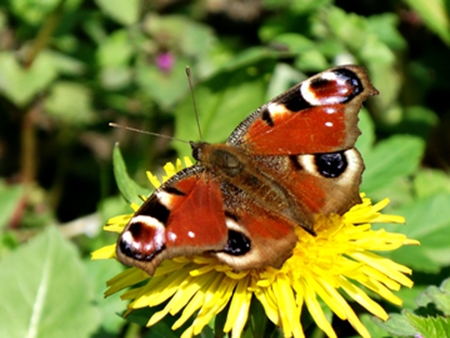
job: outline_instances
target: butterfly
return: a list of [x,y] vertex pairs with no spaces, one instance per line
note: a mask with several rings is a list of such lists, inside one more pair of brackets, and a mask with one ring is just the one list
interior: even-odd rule
[[211,144],[204,142],[190,142],[197,164],[180,171],[155,191],[132,217],[119,237],[116,248],[117,257],[124,264],[138,267],[152,276],[162,260],[182,256],[209,254],[238,271],[251,268],[273,267],[278,268],[290,257],[298,239],[293,229],[300,227],[314,237],[314,215],[343,214],[360,201],[359,188],[364,167],[363,160],[354,146],[360,132],[357,126],[358,114],[364,100],[379,93],[370,82],[365,70],[359,66],[347,65],[326,70],[298,84],[257,109],[236,128],[224,144]]

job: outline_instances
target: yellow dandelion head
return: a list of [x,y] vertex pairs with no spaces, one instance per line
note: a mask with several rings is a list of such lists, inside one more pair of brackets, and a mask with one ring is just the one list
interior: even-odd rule
[[[166,304],[163,309],[150,317],[147,326],[153,325],[169,314],[179,316],[172,329],[177,329],[195,315],[193,322],[183,334],[183,338],[200,334],[204,327],[219,313],[228,308],[223,331],[234,337],[240,337],[247,322],[252,296],[261,303],[268,319],[280,327],[286,337],[304,337],[300,316],[306,308],[317,325],[329,337],[337,337],[323,310],[320,300],[342,320],[347,320],[362,337],[370,337],[369,333],[350,306],[347,299],[352,299],[378,318],[386,320],[388,315],[380,305],[368,296],[365,290],[370,290],[393,304],[401,305],[401,301],[392,291],[404,286],[411,287],[413,282],[406,276],[411,270],[373,252],[394,250],[404,245],[417,245],[417,241],[408,239],[402,234],[390,233],[384,230],[372,230],[371,223],[404,223],[404,218],[393,215],[384,215],[380,212],[388,203],[387,199],[374,205],[363,195],[362,203],[355,206],[343,215],[317,216],[315,222],[316,236],[312,236],[299,227],[296,231],[298,241],[292,255],[279,270],[271,267],[237,272],[210,256],[181,257],[164,261],[157,269],[153,278],[137,268],[129,268],[109,281],[106,296],[131,286],[132,288],[121,295],[122,299],[130,301],[128,312],[138,309]],[[132,215],[111,218],[105,227],[107,231],[121,232]],[[115,244],[93,252],[93,259],[115,258]],[[181,160],[175,166],[167,164],[165,180],[181,169]],[[157,178],[148,172],[149,179],[156,188],[161,184]]]

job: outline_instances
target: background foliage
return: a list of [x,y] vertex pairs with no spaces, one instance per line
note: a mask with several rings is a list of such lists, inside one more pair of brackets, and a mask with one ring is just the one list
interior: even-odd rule
[[[387,196],[392,200],[388,212],[406,216],[408,224],[387,227],[389,231],[401,232],[423,243],[420,247],[404,248],[389,254],[397,261],[414,269],[414,289],[400,291],[406,311],[386,305],[393,318],[385,323],[374,321],[366,314],[360,314],[373,336],[402,336],[447,337],[450,331],[450,284],[446,279],[450,270],[450,180],[448,173],[450,158],[450,48],[450,0],[357,1],[341,0],[205,0],[201,1],[151,0],[5,0],[0,5],[0,284],[0,337],[139,337],[176,337],[165,321],[146,331],[118,316],[126,307],[116,296],[103,300],[104,282],[123,268],[115,262],[91,262],[88,253],[116,239],[101,232],[101,225],[111,216],[130,211],[119,195],[113,178],[111,158],[114,142],[119,141],[130,175],[149,190],[145,169],[158,173],[165,161],[190,153],[187,146],[162,139],[109,128],[107,123],[112,121],[189,140],[198,138],[184,67],[191,65],[203,138],[210,142],[222,142],[243,118],[267,100],[308,76],[337,64],[356,63],[366,67],[380,95],[370,99],[361,115],[360,127],[364,133],[357,142],[367,165],[361,190],[376,201]],[[350,336],[354,333],[343,323],[334,321],[340,336]],[[318,338],[322,333],[312,326],[307,331]],[[203,334],[212,338],[212,329]]]

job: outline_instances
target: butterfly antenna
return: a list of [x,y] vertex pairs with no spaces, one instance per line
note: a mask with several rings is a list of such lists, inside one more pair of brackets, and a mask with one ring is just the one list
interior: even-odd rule
[[204,140],[203,139],[200,126],[198,112],[195,98],[194,91],[192,83],[191,74],[189,66],[186,66],[186,74],[187,76],[192,98],[194,109],[196,120],[200,140]]
[[157,136],[159,137],[177,141],[180,142],[189,144],[191,143],[187,141],[179,138],[158,133],[146,131],[131,127],[117,124],[118,123],[110,122],[109,125],[111,127],[128,130],[131,131],[143,134]]

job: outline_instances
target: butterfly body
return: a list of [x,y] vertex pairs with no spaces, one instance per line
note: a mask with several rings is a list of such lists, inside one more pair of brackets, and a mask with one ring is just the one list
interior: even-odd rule
[[299,226],[314,236],[314,219],[317,214],[341,214],[360,201],[359,187],[364,166],[358,151],[353,146],[360,132],[357,127],[357,114],[366,98],[378,93],[370,83],[364,70],[356,66],[334,67],[299,84],[277,97],[254,112],[237,127],[225,144],[191,143],[197,164],[178,173],[154,192],[133,217],[118,240],[117,256],[123,263],[136,266],[152,275],[160,262],[167,258],[205,253],[214,255],[222,262],[238,270],[271,266],[279,268],[291,254],[297,240],[294,229]]

